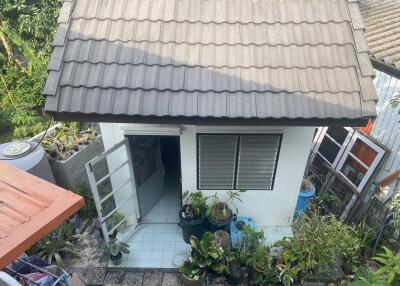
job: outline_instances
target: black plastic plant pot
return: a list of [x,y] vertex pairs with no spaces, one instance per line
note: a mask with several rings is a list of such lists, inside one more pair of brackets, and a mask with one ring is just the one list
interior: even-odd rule
[[122,253],[120,252],[118,252],[118,254],[114,256],[115,255],[111,255],[110,258],[113,264],[116,265],[120,265],[122,261]]
[[199,239],[201,239],[205,231],[206,225],[206,221],[204,217],[199,218],[190,220],[183,218],[181,210],[179,213],[180,225],[182,229],[183,237],[183,238],[186,243],[190,243],[190,237],[193,235],[197,237]]
[[233,214],[231,210],[230,213],[229,217],[225,220],[217,220],[212,217],[211,216],[207,217],[209,231],[214,232],[218,231],[219,230],[223,230],[229,233],[230,235],[230,226],[231,222],[233,219]]

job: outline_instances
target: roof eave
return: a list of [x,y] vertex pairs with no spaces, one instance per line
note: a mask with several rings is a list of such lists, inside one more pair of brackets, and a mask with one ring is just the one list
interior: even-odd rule
[[49,112],[55,120],[66,121],[89,122],[125,123],[159,124],[170,124],[193,125],[214,125],[255,126],[335,126],[358,127],[365,126],[370,118],[374,118],[376,116],[355,118],[239,118],[215,117],[161,116],[152,116],[103,114],[91,113],[80,113],[58,112]]
[[371,57],[370,59],[372,64],[374,68],[385,73],[397,78],[398,79],[400,79],[400,69],[395,66],[391,64],[389,64],[381,60],[374,57]]

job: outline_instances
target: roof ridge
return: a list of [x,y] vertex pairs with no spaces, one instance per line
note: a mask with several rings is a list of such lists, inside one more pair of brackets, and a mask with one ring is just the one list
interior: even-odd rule
[[91,62],[87,60],[80,61],[76,60],[64,60],[64,62],[70,64],[75,63],[80,64],[101,65],[110,65],[133,66],[146,66],[150,67],[154,66],[163,67],[176,67],[199,68],[229,68],[234,69],[238,68],[245,69],[249,69],[253,68],[260,69],[268,68],[273,69],[277,69],[281,68],[290,70],[291,69],[321,69],[321,68],[325,69],[348,68],[355,67],[351,64],[341,66],[337,65],[334,66],[320,65],[318,67],[314,66],[290,66],[290,67],[279,65],[253,65],[249,66],[235,65],[200,65],[178,64],[151,64],[143,62],[137,63],[129,63],[127,62],[121,63],[113,61],[114,62],[107,62],[101,61],[95,62],[93,61]]
[[339,21],[335,20],[321,21],[323,20],[313,21],[282,21],[278,20],[274,21],[250,21],[246,22],[240,21],[235,21],[231,22],[227,21],[219,21],[221,22],[213,21],[203,21],[199,20],[195,21],[185,20],[181,20],[181,21],[173,19],[167,20],[159,19],[155,20],[149,19],[139,19],[134,17],[128,18],[124,18],[120,17],[116,18],[106,17],[102,18],[94,17],[86,17],[80,16],[70,18],[74,20],[101,21],[111,21],[113,22],[118,21],[131,22],[129,21],[145,22],[156,23],[160,22],[167,23],[177,23],[181,24],[185,23],[192,24],[213,24],[217,25],[224,24],[234,25],[239,24],[246,25],[250,24],[255,25],[261,25],[266,24],[270,25],[275,24],[314,24],[321,23],[319,24],[336,23],[348,23],[352,21],[348,19],[344,19]]
[[138,87],[134,88],[130,87],[121,87],[121,88],[113,86],[101,87],[103,86],[88,86],[80,85],[64,84],[60,84],[60,87],[64,88],[68,87],[78,89],[83,88],[92,90],[94,89],[111,90],[109,89],[116,90],[145,91],[172,92],[200,93],[219,93],[217,94],[224,93],[232,94],[243,93],[250,93],[263,94],[267,92],[269,93],[278,94],[284,92],[290,94],[302,93],[300,94],[308,93],[325,94],[323,93],[338,94],[349,94],[360,93],[360,90],[345,91],[343,90],[332,91],[324,90],[319,91],[317,90],[310,90],[304,91],[298,90],[290,91],[282,89],[270,90],[266,91],[254,90],[214,90],[216,89],[209,90],[205,90],[195,89],[191,90],[183,89],[175,89],[169,88],[165,89],[149,88],[144,88]]

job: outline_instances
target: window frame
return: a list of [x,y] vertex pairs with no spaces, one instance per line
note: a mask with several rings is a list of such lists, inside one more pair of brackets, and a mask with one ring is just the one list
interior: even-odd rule
[[[282,143],[283,133],[235,133],[227,132],[225,133],[196,133],[196,168],[197,190],[208,191],[217,190],[215,191],[224,190],[240,190],[245,188],[237,188],[237,183],[238,163],[239,159],[240,139],[241,136],[265,136],[278,137],[278,144],[277,153],[272,179],[271,188],[265,188],[255,189],[253,188],[245,190],[252,191],[272,191],[274,188],[275,180],[278,167],[281,148]],[[199,148],[199,141],[201,135],[222,136],[230,135],[232,136],[236,136],[236,145],[235,160],[234,171],[233,184],[234,188],[230,189],[222,188],[200,188],[199,156],[200,155]]]

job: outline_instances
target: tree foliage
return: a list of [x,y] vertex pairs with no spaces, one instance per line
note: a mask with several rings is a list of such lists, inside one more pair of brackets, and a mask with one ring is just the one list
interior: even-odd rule
[[22,138],[31,136],[43,130],[47,125],[43,110],[44,102],[42,91],[47,75],[46,67],[51,53],[51,46],[57,26],[57,17],[61,4],[61,0],[1,0],[0,5],[0,133],[6,129],[13,130],[13,138]]

